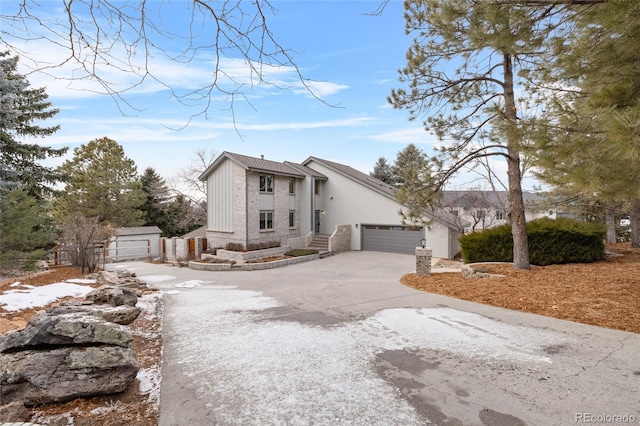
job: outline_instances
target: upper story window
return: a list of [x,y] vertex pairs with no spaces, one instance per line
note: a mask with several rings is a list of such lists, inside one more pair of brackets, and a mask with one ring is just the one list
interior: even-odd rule
[[291,195],[295,194],[295,178],[289,178],[289,194]]
[[260,174],[259,178],[260,192],[267,193],[273,193],[273,189],[274,177],[273,175],[265,174]]
[[315,195],[319,195],[320,182],[317,180],[315,180],[314,191]]

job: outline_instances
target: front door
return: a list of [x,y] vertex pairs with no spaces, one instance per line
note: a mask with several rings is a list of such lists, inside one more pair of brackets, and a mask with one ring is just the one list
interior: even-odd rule
[[314,219],[314,234],[316,234],[316,235],[320,233],[320,223],[321,211],[319,210],[315,210]]

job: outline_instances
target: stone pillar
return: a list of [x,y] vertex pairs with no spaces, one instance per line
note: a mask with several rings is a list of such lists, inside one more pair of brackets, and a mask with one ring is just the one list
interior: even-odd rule
[[169,261],[175,261],[176,259],[176,242],[177,238],[176,237],[172,237],[172,238],[166,240],[165,242],[166,256],[166,260]]
[[175,261],[184,261],[189,259],[189,254],[188,239],[182,238],[177,238],[173,241],[175,242]]
[[201,255],[203,251],[203,238],[201,237],[195,237],[195,257],[196,261],[201,259]]
[[431,276],[431,270],[432,250],[429,248],[416,247],[415,253],[416,257],[416,276]]

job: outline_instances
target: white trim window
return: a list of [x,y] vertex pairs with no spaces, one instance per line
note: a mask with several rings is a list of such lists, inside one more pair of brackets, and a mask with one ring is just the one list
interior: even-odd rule
[[291,177],[290,179],[289,177],[289,193],[290,195],[294,195],[295,193],[295,185],[296,181],[295,178]]
[[274,179],[274,175],[268,174],[260,174],[259,177],[259,191],[262,193],[273,193]]
[[272,230],[273,228],[273,211],[260,211],[260,219],[259,226],[260,230]]
[[295,228],[295,210],[290,210],[289,213],[289,227],[291,228]]

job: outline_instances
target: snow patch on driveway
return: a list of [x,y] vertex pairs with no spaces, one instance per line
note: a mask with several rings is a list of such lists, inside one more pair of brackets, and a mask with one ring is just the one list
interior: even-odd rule
[[507,324],[476,314],[448,308],[423,308],[421,309],[389,309],[381,311],[363,322],[370,334],[374,329],[379,336],[387,340],[400,339],[405,346],[444,350],[471,357],[487,359],[532,362],[551,362],[551,359],[539,350],[544,346],[561,339],[560,335],[552,332]]
[[206,406],[213,423],[235,425],[286,424],[291,425],[333,425],[340,424],[363,425],[420,424],[426,422],[393,385],[379,377],[375,370],[376,354],[389,349],[427,348],[453,352],[463,357],[480,357],[506,359],[516,362],[548,362],[539,347],[557,339],[553,333],[508,325],[477,315],[449,309],[391,309],[382,311],[368,319],[329,327],[269,320],[269,316],[260,310],[282,306],[278,301],[253,291],[201,287],[180,296],[188,299],[173,307],[168,320],[172,325],[165,339],[174,353],[169,369],[177,368],[182,371]]

